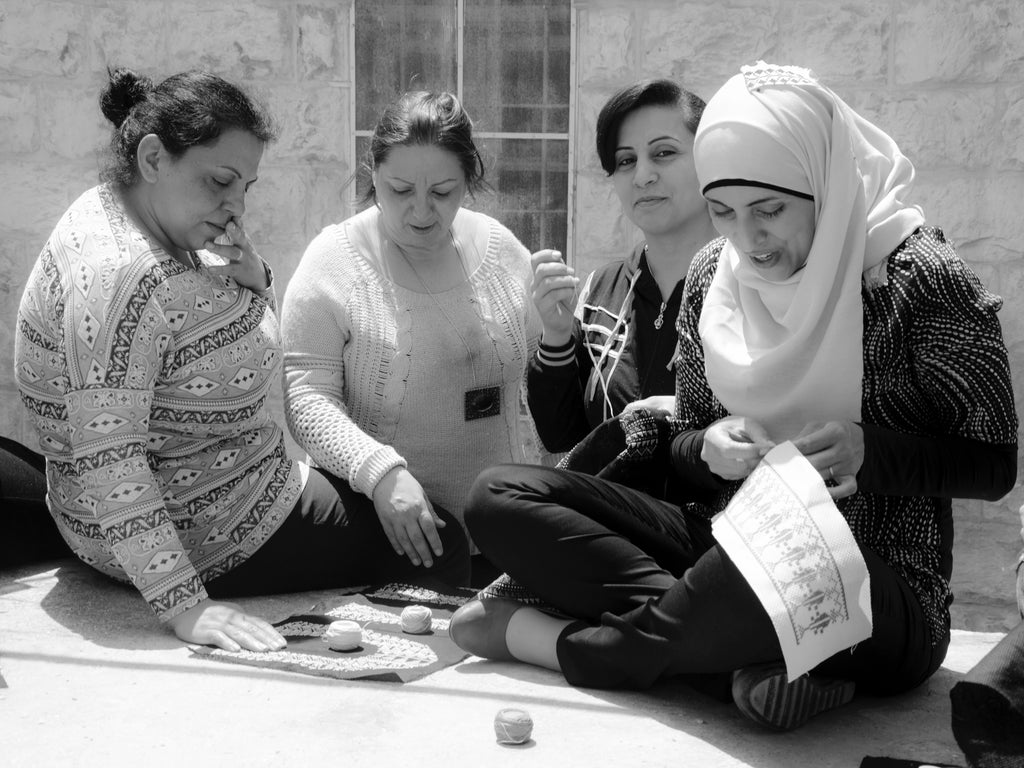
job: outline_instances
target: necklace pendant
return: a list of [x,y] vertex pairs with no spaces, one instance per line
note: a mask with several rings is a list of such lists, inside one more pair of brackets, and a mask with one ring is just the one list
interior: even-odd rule
[[667,305],[667,303],[662,301],[659,311],[658,315],[653,324],[655,329],[659,330],[662,328],[664,320],[663,316]]

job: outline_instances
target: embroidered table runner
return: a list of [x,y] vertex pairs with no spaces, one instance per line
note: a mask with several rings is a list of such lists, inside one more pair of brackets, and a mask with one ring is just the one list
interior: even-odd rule
[[[468,656],[448,636],[449,618],[459,606],[476,594],[471,589],[462,594],[445,594],[426,588],[403,584],[388,584],[383,587],[354,594],[340,596],[314,613],[291,616],[273,625],[287,640],[287,647],[280,651],[258,652],[244,651],[232,652],[205,646],[189,646],[194,654],[226,662],[342,679],[359,679],[407,683],[460,661]],[[321,638],[331,622],[343,619],[356,621],[363,629],[363,643],[352,651],[332,651]],[[424,605],[432,610],[431,630],[423,635],[403,632],[400,619],[402,609],[409,605]]]
[[770,616],[780,641],[790,682],[825,659],[871,636],[872,625],[869,578],[864,561],[847,523],[831,499],[819,474],[789,441],[774,447],[751,474],[724,510],[715,517],[711,526],[715,537],[747,580]]

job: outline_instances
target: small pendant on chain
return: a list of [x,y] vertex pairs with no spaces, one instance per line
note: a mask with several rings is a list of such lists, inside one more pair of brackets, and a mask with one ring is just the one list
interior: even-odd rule
[[654,321],[654,327],[656,330],[660,330],[663,324],[663,318],[667,303],[662,301],[657,318]]

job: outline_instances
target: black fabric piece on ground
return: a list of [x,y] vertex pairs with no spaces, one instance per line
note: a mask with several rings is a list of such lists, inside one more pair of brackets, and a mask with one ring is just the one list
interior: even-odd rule
[[950,690],[952,709],[952,729],[957,742],[972,768],[1019,768],[1024,765],[1024,622],[1021,622]]

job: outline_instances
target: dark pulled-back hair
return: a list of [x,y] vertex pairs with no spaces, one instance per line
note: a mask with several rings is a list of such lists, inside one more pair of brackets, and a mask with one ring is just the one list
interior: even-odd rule
[[155,134],[172,157],[181,157],[190,147],[212,143],[227,129],[246,130],[262,142],[276,139],[277,132],[269,113],[238,87],[209,72],[189,71],[173,75],[154,85],[151,79],[124,68],[108,69],[109,82],[99,98],[103,115],[114,125],[110,143],[110,158],[101,175],[103,180],[129,186],[137,179],[138,169],[136,155],[140,141],[148,134]]
[[[458,158],[468,190],[472,194],[484,187],[484,164],[472,138],[472,121],[455,95],[448,92],[430,92],[418,91],[407,93],[385,109],[373,132],[365,162],[366,169],[371,172],[386,161],[392,149],[399,146],[434,146],[449,151]],[[372,178],[362,202],[374,201],[376,193]]]
[[695,134],[706,104],[701,98],[668,79],[647,79],[624,87],[611,96],[602,108],[598,116],[596,132],[596,146],[601,165],[608,175],[613,175],[615,168],[615,152],[618,142],[621,124],[630,113],[645,106],[661,106],[678,107],[682,112],[684,123],[691,134]]

